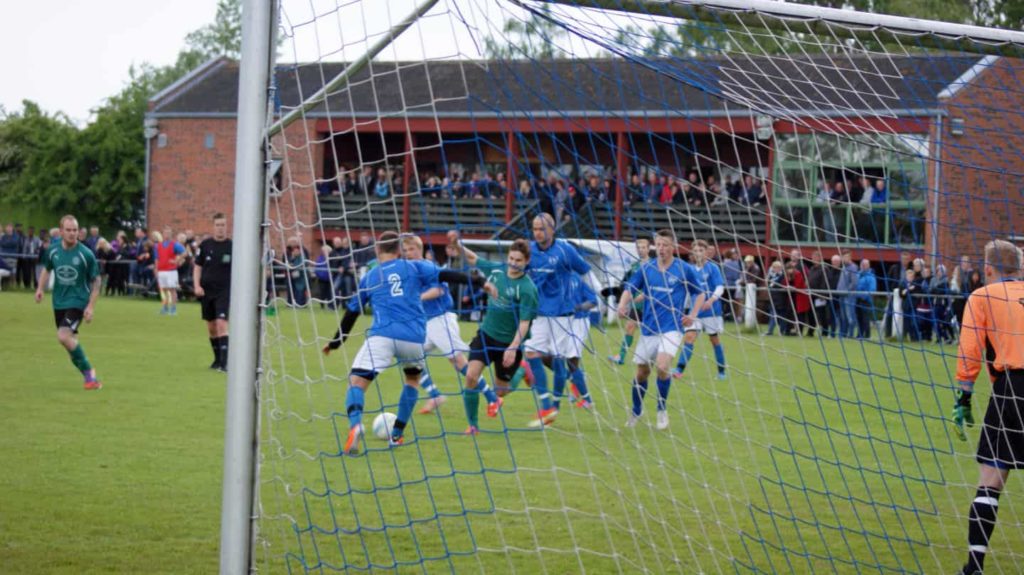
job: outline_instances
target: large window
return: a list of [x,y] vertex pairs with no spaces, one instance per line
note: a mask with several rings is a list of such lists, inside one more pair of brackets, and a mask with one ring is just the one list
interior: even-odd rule
[[[925,206],[927,191],[926,165],[928,150],[927,136],[918,134],[841,136],[816,133],[812,134],[783,134],[776,137],[774,185],[772,189],[773,218],[773,239],[780,243],[823,243],[919,246],[924,244]],[[876,192],[867,190],[878,180],[884,181],[885,201],[877,201]]]

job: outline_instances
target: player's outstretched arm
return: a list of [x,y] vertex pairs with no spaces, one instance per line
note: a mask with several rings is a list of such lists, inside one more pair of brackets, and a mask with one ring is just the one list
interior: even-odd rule
[[451,283],[470,284],[477,288],[483,287],[486,283],[486,279],[482,274],[476,273],[468,274],[451,270],[439,270],[438,279],[441,282]]
[[339,349],[343,344],[350,334],[353,327],[361,313],[358,309],[354,310],[350,308],[346,312],[341,321],[339,327],[331,341],[321,349],[326,356],[332,351]]

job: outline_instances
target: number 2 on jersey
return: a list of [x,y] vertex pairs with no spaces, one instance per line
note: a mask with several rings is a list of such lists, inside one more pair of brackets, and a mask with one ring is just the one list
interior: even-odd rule
[[398,274],[390,274],[388,277],[388,281],[390,285],[390,290],[391,296],[396,297],[400,297],[404,295],[404,292],[401,285],[401,276]]

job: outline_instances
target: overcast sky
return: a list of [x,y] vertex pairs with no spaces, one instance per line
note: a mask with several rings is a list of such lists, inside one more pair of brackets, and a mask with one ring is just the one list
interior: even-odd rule
[[[0,38],[4,77],[0,85],[0,103],[8,112],[20,110],[22,100],[33,100],[48,112],[63,111],[79,124],[90,120],[90,111],[126,85],[130,65],[147,62],[159,66],[173,63],[188,33],[213,21],[216,13],[216,0],[36,0],[3,2],[4,31]],[[359,4],[346,0],[283,0],[287,23],[297,40],[286,39],[281,51],[286,60],[346,59],[355,57],[375,36],[412,10],[415,0],[365,0]],[[498,7],[494,0],[457,0],[441,0],[419,27],[408,31],[384,58],[418,59],[425,53],[431,57],[480,56],[462,19],[479,30],[496,28],[509,14],[509,6]],[[307,24],[316,13],[316,28]]]

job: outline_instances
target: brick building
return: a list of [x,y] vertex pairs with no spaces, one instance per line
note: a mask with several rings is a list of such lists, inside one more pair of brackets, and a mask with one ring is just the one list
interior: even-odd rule
[[[544,63],[461,61],[376,63],[288,128],[273,144],[281,196],[271,200],[268,215],[284,235],[303,234],[309,242],[334,235],[402,228],[436,241],[453,226],[477,237],[524,234],[526,215],[537,209],[536,196],[502,193],[486,199],[426,198],[430,178],[461,175],[469,186],[474,173],[499,177],[508,189],[555,174],[569,182],[595,174],[614,190],[606,201],[592,203],[562,230],[565,235],[628,239],[669,224],[683,233],[766,255],[795,247],[845,248],[875,260],[894,260],[901,249],[953,258],[989,238],[1013,235],[1024,216],[1020,179],[1024,169],[1019,59],[942,54],[938,56],[767,58],[716,60],[652,60],[642,64],[611,60],[558,60]],[[150,226],[207,230],[212,212],[231,212],[238,63],[216,58],[153,98],[147,118],[159,129],[151,150],[147,218]],[[766,198],[762,205],[674,206],[632,202],[625,192],[632,174],[685,177],[691,172],[723,181],[750,173],[763,180]],[[280,114],[344,68],[340,63],[278,67],[275,103]],[[885,180],[888,198],[882,205],[817,200],[822,183],[855,182],[862,177]],[[369,193],[342,195],[350,172],[361,176],[361,167],[386,174],[390,193],[379,199]]]

